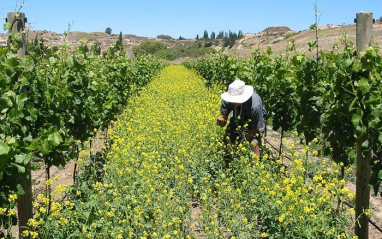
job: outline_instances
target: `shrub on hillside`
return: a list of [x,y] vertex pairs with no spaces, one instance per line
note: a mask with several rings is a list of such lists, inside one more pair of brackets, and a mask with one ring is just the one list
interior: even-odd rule
[[177,57],[175,51],[172,49],[162,49],[158,50],[155,54],[155,56],[157,56],[159,58],[167,60],[175,60]]
[[153,55],[158,51],[166,48],[166,46],[163,42],[149,41],[145,41],[140,44],[140,45],[133,48],[134,54],[135,56],[152,55]]
[[162,35],[158,35],[157,38],[171,40],[174,38],[170,37],[172,36],[166,35],[160,34]]

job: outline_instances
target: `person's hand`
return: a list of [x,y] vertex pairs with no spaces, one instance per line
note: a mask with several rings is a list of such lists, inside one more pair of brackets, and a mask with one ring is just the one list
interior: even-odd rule
[[223,116],[219,116],[216,121],[216,124],[222,127],[226,125],[227,121]]

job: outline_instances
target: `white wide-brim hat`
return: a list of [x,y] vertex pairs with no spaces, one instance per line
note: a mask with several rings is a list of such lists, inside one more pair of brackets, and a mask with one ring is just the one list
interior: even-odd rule
[[221,94],[221,98],[226,101],[232,103],[243,103],[247,101],[252,95],[254,91],[253,87],[249,85],[245,85],[245,82],[244,82],[239,79],[235,79],[235,81],[230,84],[228,88],[228,92],[223,93]]

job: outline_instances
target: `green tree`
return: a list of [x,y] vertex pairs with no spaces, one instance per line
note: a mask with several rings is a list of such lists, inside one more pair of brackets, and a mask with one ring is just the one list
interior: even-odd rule
[[111,34],[112,33],[112,29],[109,27],[107,27],[105,31],[106,34]]
[[124,48],[123,45],[122,32],[120,32],[120,34],[115,46],[116,51],[120,51],[122,52]]
[[155,41],[145,41],[140,44],[140,45],[133,48],[134,55],[137,57],[139,56],[148,55],[155,55],[156,52],[167,47],[166,46],[163,42]]
[[229,31],[228,34],[226,32],[223,43],[224,47],[228,47],[230,48],[235,44],[237,39],[238,39],[238,34],[237,34],[233,32]]
[[210,37],[211,40],[215,40],[215,32],[213,30]]
[[216,39],[223,39],[224,37],[224,32],[223,31],[219,31],[218,35],[217,35]]
[[160,35],[158,35],[157,38],[164,39],[168,39],[169,40],[173,39],[171,36],[162,34]]
[[209,31],[205,30],[203,35],[203,39],[209,39],[208,32]]
[[244,37],[244,35],[240,29],[237,36],[239,40],[240,39]]

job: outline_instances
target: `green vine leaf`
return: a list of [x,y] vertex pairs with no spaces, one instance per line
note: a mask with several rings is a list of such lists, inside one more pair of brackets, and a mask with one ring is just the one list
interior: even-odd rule
[[16,167],[18,171],[18,173],[23,174],[26,172],[26,168],[24,166],[14,163],[12,163],[11,166]]
[[6,144],[4,144],[0,142],[0,155],[4,155],[8,154],[8,153],[10,149],[10,147]]
[[371,86],[369,83],[367,78],[363,78],[359,81],[358,86],[358,88],[360,92],[364,95],[370,90]]
[[25,193],[24,189],[23,188],[20,184],[17,184],[17,194],[20,195],[24,195]]
[[29,163],[31,160],[31,155],[29,154],[18,154],[20,155],[15,155],[15,161],[16,163],[25,165]]
[[55,147],[59,145],[60,145],[61,141],[62,143],[63,141],[61,134],[57,132],[54,133],[49,135],[48,138],[49,143]]
[[49,142],[48,140],[43,140],[41,146],[40,151],[41,149],[41,153],[44,155],[47,155],[52,152],[52,146]]

